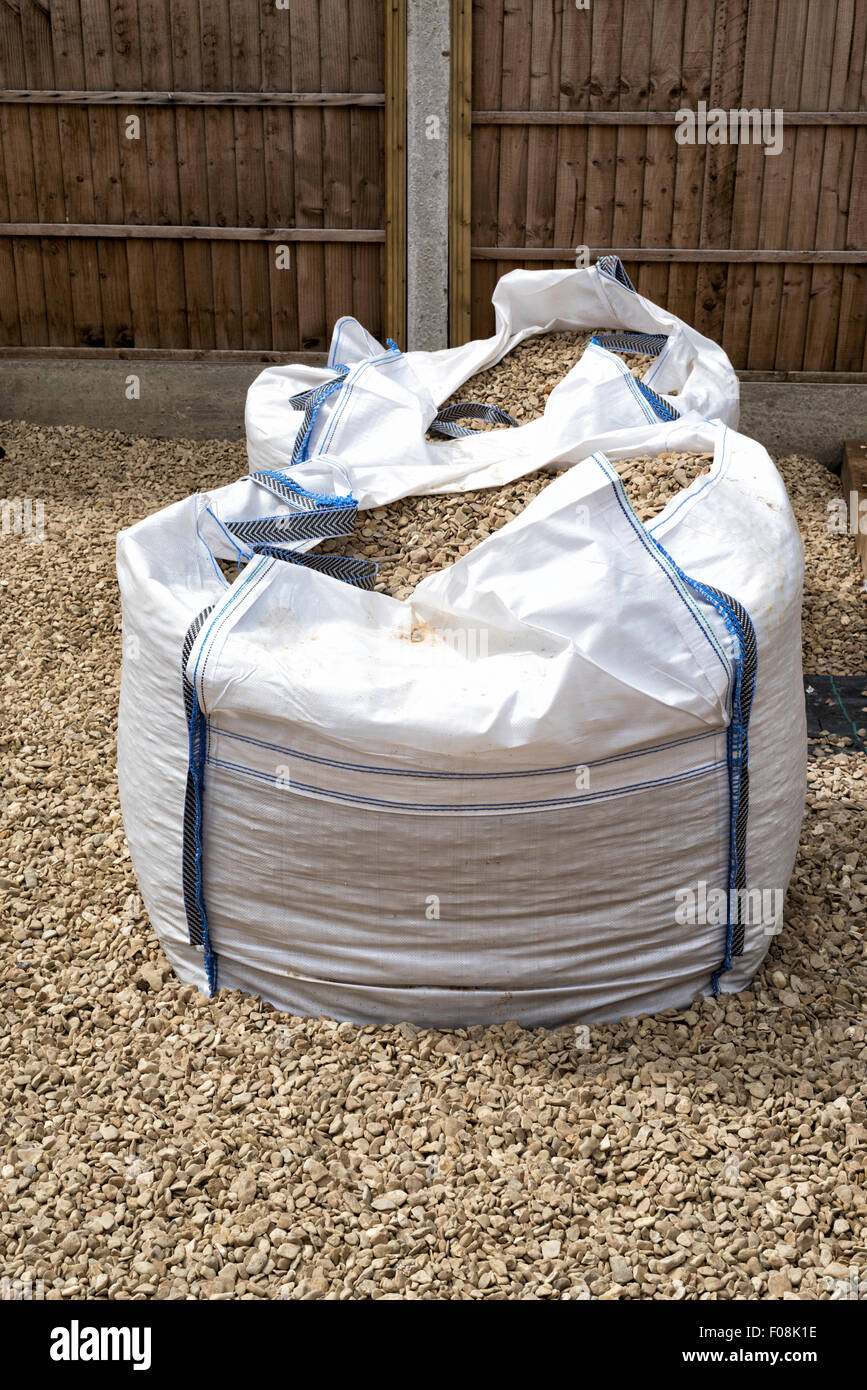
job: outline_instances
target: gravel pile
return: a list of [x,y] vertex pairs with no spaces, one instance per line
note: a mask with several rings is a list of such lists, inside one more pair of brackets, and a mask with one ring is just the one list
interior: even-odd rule
[[[4,920],[0,961],[0,1275],[49,1298],[787,1299],[847,1296],[852,1276],[865,1279],[864,924],[867,895],[867,757],[832,739],[810,766],[809,804],[784,930],[749,992],[650,1018],[551,1033],[507,1027],[439,1033],[409,1027],[370,1028],[288,1017],[237,993],[207,1001],[175,980],[142,910],[122,830],[114,776],[114,725],[121,651],[113,550],[116,529],[189,492],[231,480],[245,470],[243,445],[147,441],[111,433],[3,426],[2,496],[44,498],[46,537],[41,545],[6,536],[0,615],[5,700],[14,713],[4,740],[0,800],[0,883]],[[852,541],[824,539],[824,471],[801,459],[781,461],[802,519],[813,595],[858,594]],[[808,604],[804,640],[815,668],[857,672],[864,664],[851,603]]]
[[[468,379],[444,404],[477,399],[506,411],[519,425],[543,415],[547,396],[580,359],[594,334],[614,332],[612,329],[595,329],[589,332],[562,332],[540,335],[520,343],[500,362]],[[633,353],[617,353],[620,359],[636,377],[641,378],[654,361],[654,357]],[[510,428],[506,426],[475,422],[473,428],[491,429]],[[431,440],[437,441],[441,436],[431,435]]]
[[841,480],[808,457],[797,455],[775,460],[787,487],[805,546],[805,584],[803,610],[803,656],[805,673],[860,674],[867,669],[867,606],[864,577],[856,551],[854,537],[836,532],[828,523],[833,518],[828,504],[841,500]]
[[[410,596],[420,579],[451,564],[516,517],[562,470],[553,472],[542,469],[501,487],[444,496],[410,497],[363,513],[351,548],[378,561],[376,590],[402,600]],[[713,455],[670,453],[655,456],[612,461],[626,487],[627,495],[641,520],[646,522],[662,511],[672,497],[711,468]],[[321,550],[341,554],[348,542],[336,540],[324,543]]]
[[[452,563],[513,519],[559,473],[543,469],[501,487],[452,496],[408,498],[364,513],[352,550],[376,560],[379,566],[375,590],[405,600],[423,577]],[[585,332],[558,332],[527,339],[498,363],[468,379],[443,405],[475,399],[502,408],[520,425],[542,416],[550,392],[581,358],[594,333],[613,332],[606,328]],[[710,467],[711,459],[671,453],[656,459],[638,459],[614,463],[641,518],[646,521],[663,509],[669,499]],[[640,378],[655,359],[641,354],[617,354],[633,374]],[[342,553],[348,542],[339,540],[322,543],[321,552]],[[508,425],[472,421],[472,428],[485,431],[509,429]],[[442,437],[431,432],[429,442],[442,444]]]

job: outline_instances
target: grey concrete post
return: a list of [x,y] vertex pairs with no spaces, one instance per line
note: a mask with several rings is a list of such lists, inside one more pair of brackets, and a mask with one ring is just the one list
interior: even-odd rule
[[407,350],[433,350],[448,346],[448,281],[450,0],[407,0]]

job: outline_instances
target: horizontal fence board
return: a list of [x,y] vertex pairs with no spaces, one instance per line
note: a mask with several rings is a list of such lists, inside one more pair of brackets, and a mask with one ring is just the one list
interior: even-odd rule
[[192,106],[307,106],[311,107],[348,106],[384,107],[385,94],[373,92],[297,92],[231,91],[216,92],[204,91],[159,91],[75,90],[57,91],[29,90],[0,90],[0,103],[37,105]]
[[180,88],[201,86],[203,90],[277,89],[284,84],[302,89],[326,86],[318,70],[318,50],[340,51],[349,61],[349,85],[365,90],[383,90],[382,0],[347,0],[351,25],[335,23],[328,12],[335,0],[292,0],[279,7],[274,0],[258,3],[253,0],[0,0],[0,83],[8,87]]
[[287,228],[111,223],[73,224],[67,223],[0,223],[0,236],[27,237],[142,239],[225,241],[382,243],[385,239],[385,229],[367,228],[331,228],[303,227]]
[[19,347],[0,346],[0,358],[28,358],[144,361],[284,363],[296,362],[314,365],[326,365],[328,353],[288,349],[284,352],[263,349],[233,350],[138,348],[49,347],[47,346]]
[[867,371],[766,371],[741,369],[737,371],[738,380],[747,381],[787,382],[809,384],[856,384],[867,383]]
[[[543,111],[527,109],[506,111],[474,110],[472,117],[473,125],[553,125],[557,126],[576,125],[590,126],[599,125],[611,125],[668,126],[678,124],[677,111],[586,110],[573,111],[561,110]],[[867,125],[867,112],[855,110],[847,111],[808,111],[784,110],[782,125],[806,126]]]
[[[326,352],[333,325],[327,318],[323,276],[311,279],[303,253],[322,257],[329,243],[295,242],[289,265],[277,268],[273,242],[255,239],[202,241],[170,239],[0,237],[0,266],[12,255],[15,274],[0,281],[0,341],[11,347],[116,350],[247,351],[284,352]],[[340,306],[342,312],[358,318],[375,338],[384,341],[383,304],[384,245],[381,238],[374,242],[334,244],[351,257],[352,274]],[[66,248],[75,274],[72,312],[48,325],[45,285],[50,283],[46,270],[57,247]],[[307,300],[298,294],[307,279]]]
[[[753,263],[864,264],[865,252],[839,249],[783,250],[767,249],[715,248],[621,247],[615,248],[589,248],[591,256],[616,255],[623,261],[629,260],[647,262],[694,262],[707,263],[746,262]],[[577,249],[573,247],[558,247],[496,246],[472,246],[471,251],[473,258],[478,260],[575,261]]]

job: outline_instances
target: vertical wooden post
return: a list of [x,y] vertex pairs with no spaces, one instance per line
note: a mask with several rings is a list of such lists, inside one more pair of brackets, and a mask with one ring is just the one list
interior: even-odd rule
[[461,345],[471,339],[471,166],[472,144],[472,0],[451,0],[451,38],[449,240],[449,333],[451,346]]
[[385,321],[386,333],[405,349],[406,319],[406,156],[407,48],[406,0],[386,0],[385,19],[385,150],[386,183],[385,192]]
[[[861,512],[862,507],[867,507],[867,441],[848,440],[844,442],[844,456],[841,477],[843,497],[850,512],[850,522],[855,521],[856,527],[854,539],[867,587],[867,532],[861,529],[865,522]],[[854,504],[850,501],[854,496]]]

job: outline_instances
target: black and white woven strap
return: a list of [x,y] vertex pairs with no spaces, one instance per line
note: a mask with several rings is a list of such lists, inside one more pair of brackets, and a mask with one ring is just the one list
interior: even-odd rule
[[623,333],[601,333],[593,336],[591,340],[595,345],[620,353],[634,353],[654,357],[659,355],[667,341],[667,334]]
[[605,255],[597,258],[595,265],[598,270],[612,280],[635,293],[635,289],[619,257],[615,255]]
[[284,473],[273,470],[260,470],[249,475],[251,481],[297,509],[315,510],[325,505],[338,506],[342,504],[353,504],[352,499],[337,497],[326,497],[315,494],[302,487]]
[[355,529],[358,508],[356,499],[351,495],[316,494],[302,487],[286,474],[272,470],[263,470],[249,475],[252,481],[289,505],[290,511],[275,516],[223,522],[225,529],[231,537],[255,553],[306,566],[356,586],[373,588],[378,567],[374,563],[353,557],[299,554],[292,548],[303,542],[350,537]]
[[671,422],[680,418],[680,412],[661,396],[640,380],[634,378],[634,387],[649,404],[658,418],[667,422]]
[[182,890],[190,943],[199,946],[205,946],[206,924],[202,900],[199,844],[201,840],[201,768],[205,730],[195,693],[194,685],[187,676],[187,662],[194,643],[205,621],[213,610],[213,604],[200,612],[188,628],[182,645],[181,664],[183,698],[190,747],[183,813]]
[[723,591],[706,585],[697,585],[698,591],[723,614],[738,644],[738,678],[733,696],[732,716],[728,731],[728,756],[731,790],[736,799],[736,811],[732,834],[730,857],[735,866],[734,880],[729,883],[729,890],[735,890],[734,909],[730,926],[730,938],[727,942],[726,961],[743,954],[745,942],[745,924],[742,907],[742,896],[747,884],[747,835],[749,816],[749,726],[757,673],[758,649],[755,629],[749,614],[739,601]]
[[480,402],[460,401],[441,408],[429,426],[430,430],[445,436],[457,438],[477,433],[470,428],[459,425],[455,422],[466,419],[474,419],[496,424],[515,426],[517,422],[506,412],[494,406]]
[[224,528],[239,542],[255,550],[265,546],[290,546],[305,541],[344,537],[352,535],[356,522],[357,508],[354,503],[346,507],[324,507],[243,521],[227,521]]
[[[746,609],[733,597],[716,590],[725,600],[729,607],[741,645],[742,671],[740,689],[741,748],[737,749],[740,763],[740,782],[738,806],[735,829],[735,842],[738,869],[736,886],[741,894],[746,885],[747,833],[749,813],[749,772],[748,739],[750,717],[756,682],[758,655],[758,648],[754,625]],[[745,941],[745,924],[740,911],[733,932],[731,953],[734,958],[743,954]]]
[[357,557],[291,551],[265,546],[259,546],[256,553],[315,570],[355,587],[370,590],[374,587],[379,566],[375,562]]
[[336,375],[330,380],[317,387],[296,394],[290,398],[289,403],[295,410],[303,410],[304,418],[295,439],[290,462],[294,465],[307,459],[309,445],[314,421],[321,406],[327,398],[342,387],[349,370],[346,365],[338,364],[332,369]]

